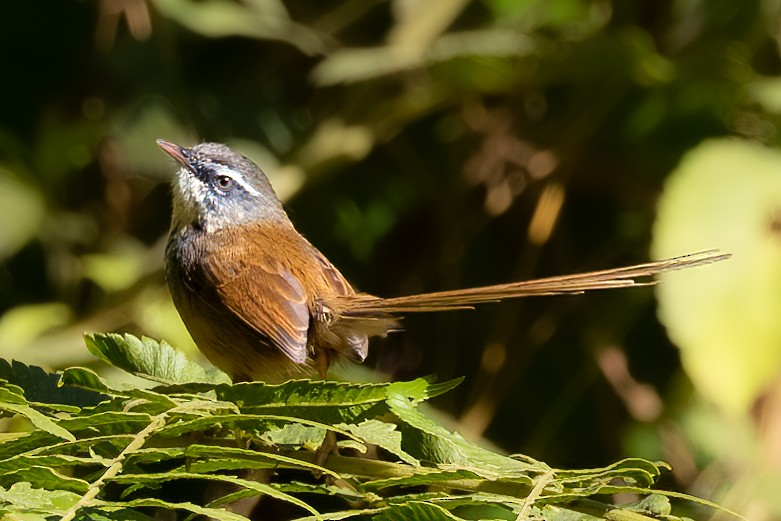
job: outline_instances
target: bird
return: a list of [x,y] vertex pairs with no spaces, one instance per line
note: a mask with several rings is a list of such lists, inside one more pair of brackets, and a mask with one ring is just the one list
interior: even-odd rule
[[731,254],[708,250],[663,260],[618,268],[479,287],[387,298],[356,291],[338,269],[296,230],[261,167],[224,144],[204,142],[188,148],[158,138],[157,145],[180,164],[172,184],[173,211],[165,256],[166,277],[173,302],[195,343],[209,361],[236,381],[280,382],[297,377],[315,376],[326,378],[330,366],[341,361],[363,362],[368,354],[369,337],[382,336],[400,329],[400,320],[404,314],[470,309],[479,304],[523,297],[582,293],[588,291],[654,284],[659,273],[726,260]]

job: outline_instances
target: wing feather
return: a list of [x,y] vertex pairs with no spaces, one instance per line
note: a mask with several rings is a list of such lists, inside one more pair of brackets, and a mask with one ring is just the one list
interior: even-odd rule
[[213,279],[221,282],[215,287],[217,296],[221,303],[245,324],[267,338],[295,363],[305,363],[307,359],[307,342],[310,317],[308,297],[300,280],[280,262],[268,253],[249,255],[220,255],[211,257],[208,268]]

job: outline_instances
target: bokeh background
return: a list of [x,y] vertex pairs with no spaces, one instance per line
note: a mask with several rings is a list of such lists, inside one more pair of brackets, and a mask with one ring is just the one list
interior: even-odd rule
[[177,166],[154,146],[156,137],[188,145],[204,140],[225,141],[264,167],[298,228],[361,290],[391,296],[610,267],[709,248],[733,252],[731,262],[670,275],[660,287],[489,305],[475,311],[407,318],[405,332],[376,343],[363,368],[342,368],[341,378],[404,379],[433,373],[444,379],[466,376],[460,388],[436,402],[450,426],[468,437],[563,467],[601,466],[630,455],[663,459],[674,465],[662,486],[716,500],[756,520],[781,519],[781,155],[777,150],[781,120],[780,0],[387,0],[276,1],[272,0],[27,0],[4,4],[0,28],[0,356],[53,370],[74,364],[100,368],[80,340],[85,331],[128,332],[162,338],[198,356],[168,297],[161,268],[170,210],[168,182]]

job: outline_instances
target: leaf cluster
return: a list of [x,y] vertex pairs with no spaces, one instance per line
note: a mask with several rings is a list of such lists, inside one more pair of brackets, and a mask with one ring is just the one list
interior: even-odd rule
[[[4,434],[0,440],[0,513],[11,519],[123,519],[132,520],[193,518],[201,516],[228,521],[248,519],[232,510],[239,502],[260,498],[255,511],[264,510],[264,519],[275,517],[309,519],[542,519],[551,520],[584,518],[621,519],[671,518],[668,497],[654,493],[639,503],[615,507],[600,501],[608,494],[631,493],[647,494],[666,464],[631,458],[601,469],[560,471],[525,456],[507,456],[484,449],[443,427],[421,411],[421,404],[456,387],[460,380],[437,383],[430,379],[391,383],[351,383],[297,380],[273,386],[260,382],[230,384],[223,373],[204,371],[169,345],[146,338],[96,334],[85,337],[90,351],[115,365],[156,383],[147,389],[115,387],[90,369],[73,367],[54,375],[19,363],[0,363],[0,411],[29,420],[28,431]],[[336,440],[336,451],[327,441]]]

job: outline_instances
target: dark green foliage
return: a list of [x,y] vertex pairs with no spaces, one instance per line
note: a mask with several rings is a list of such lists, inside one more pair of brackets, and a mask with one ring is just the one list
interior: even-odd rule
[[[208,516],[225,521],[247,519],[222,507],[243,498],[262,496],[261,505],[272,500],[287,505],[284,516],[304,516],[312,519],[437,520],[528,517],[550,520],[581,518],[584,514],[605,518],[645,519],[662,515],[669,518],[669,503],[661,496],[648,496],[642,503],[617,508],[594,500],[606,495],[627,492],[649,493],[665,464],[638,459],[625,460],[601,469],[561,471],[524,457],[512,458],[482,448],[449,431],[422,413],[418,405],[453,388],[459,381],[436,383],[426,379],[395,383],[361,384],[299,380],[273,386],[259,382],[231,385],[215,373],[209,382],[189,383],[194,374],[202,376],[194,364],[167,345],[147,338],[93,334],[86,341],[108,361],[118,361],[131,373],[167,383],[150,389],[118,388],[86,368],[72,368],[50,376],[38,368],[16,365],[8,373],[20,386],[5,382],[0,394],[0,408],[27,417],[35,429],[0,437],[0,513],[20,513],[88,520],[116,519],[143,520],[161,510]],[[322,444],[326,430],[336,433],[340,450],[319,463],[314,451]],[[26,384],[40,398],[40,379],[53,382],[52,390],[69,389],[73,394],[50,392],[45,404],[28,400]],[[71,398],[77,391],[101,403],[76,406]],[[204,490],[213,490],[209,500],[205,499]]]

